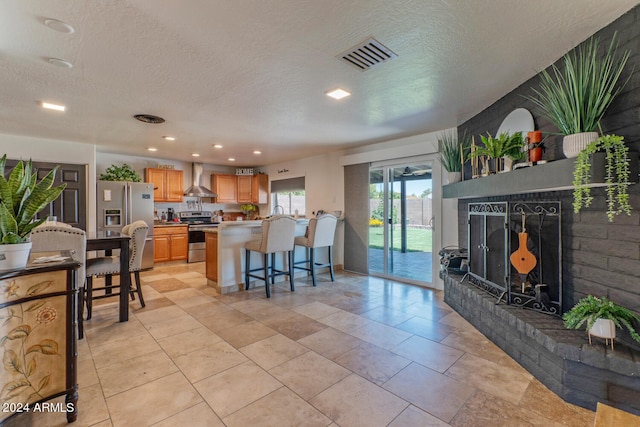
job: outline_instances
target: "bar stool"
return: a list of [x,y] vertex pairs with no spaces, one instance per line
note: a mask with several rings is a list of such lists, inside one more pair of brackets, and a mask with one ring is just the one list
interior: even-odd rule
[[[309,253],[308,259],[297,262],[293,262],[295,268],[310,271],[312,276],[313,286],[316,287],[316,277],[315,268],[329,267],[330,271],[331,281],[334,281],[334,272],[332,258],[332,250],[337,222],[337,218],[333,215],[329,214],[323,214],[315,218],[310,219],[306,235],[295,237],[294,242],[295,245],[304,247],[308,249]],[[315,263],[315,248],[328,247],[328,263]],[[297,264],[308,264],[308,267],[298,267]]]
[[[271,284],[275,284],[275,277],[281,275],[288,275],[290,283],[291,291],[294,291],[293,264],[293,254],[296,220],[288,216],[275,216],[262,221],[262,230],[261,239],[245,243],[245,289],[249,290],[249,281],[250,277],[264,280],[267,298],[270,298],[270,290],[269,279],[271,279]],[[278,270],[275,267],[275,252],[287,252],[288,271]],[[263,255],[263,266],[259,268],[251,269],[250,265],[251,251],[258,252]],[[261,276],[251,273],[263,270],[263,275]],[[271,267],[268,263],[268,255],[271,255]]]

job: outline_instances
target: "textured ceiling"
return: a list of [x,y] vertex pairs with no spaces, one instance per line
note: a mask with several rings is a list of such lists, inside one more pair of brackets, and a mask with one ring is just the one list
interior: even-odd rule
[[[199,162],[228,165],[227,157],[235,157],[238,165],[263,165],[455,126],[485,108],[638,3],[634,0],[413,0],[129,0],[107,1],[65,0],[1,0],[0,11],[0,133],[97,144],[99,151],[149,157],[148,146],[158,147],[155,157],[192,161],[191,152],[200,152]],[[372,35],[400,57],[363,73],[335,58],[339,54]],[[76,28],[72,35],[55,32],[43,24],[46,18],[60,19]],[[131,119],[141,112],[165,117],[165,124],[149,125]],[[336,102],[323,93],[339,86],[352,92],[353,96]],[[66,104],[66,113],[41,110],[39,100]],[[62,58],[75,64],[70,70],[49,64],[48,57]],[[163,141],[162,135],[176,135],[176,142]],[[225,146],[218,151],[211,148],[216,142]],[[251,154],[256,149],[263,151],[261,157]]]

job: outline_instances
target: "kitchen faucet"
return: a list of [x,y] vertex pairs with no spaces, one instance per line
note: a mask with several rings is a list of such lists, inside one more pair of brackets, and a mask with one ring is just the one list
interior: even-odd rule
[[[279,215],[284,215],[284,210],[283,206],[279,205],[274,206],[272,214],[272,215],[276,215],[281,214]],[[279,208],[279,213],[278,211]]]

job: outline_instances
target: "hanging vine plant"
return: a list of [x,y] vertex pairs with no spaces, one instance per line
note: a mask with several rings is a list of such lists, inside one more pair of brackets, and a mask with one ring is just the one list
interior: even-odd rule
[[584,150],[580,152],[575,163],[573,186],[574,186],[574,200],[573,205],[574,213],[578,213],[582,207],[589,207],[593,200],[589,186],[591,175],[591,157],[595,152],[604,151],[606,160],[605,177],[607,200],[607,214],[609,222],[612,222],[615,216],[624,213],[630,216],[631,210],[628,191],[629,181],[629,162],[628,147],[623,143],[624,138],[616,135],[603,135],[588,145]]

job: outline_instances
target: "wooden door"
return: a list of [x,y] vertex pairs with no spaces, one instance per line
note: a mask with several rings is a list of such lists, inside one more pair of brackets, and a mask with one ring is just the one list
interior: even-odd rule
[[223,175],[215,174],[217,175],[212,175],[212,177],[214,192],[218,195],[216,199],[216,203],[236,203],[236,196],[237,180],[235,175]]
[[184,188],[183,171],[179,170],[174,170],[168,169],[165,170],[166,176],[165,182],[166,186],[165,188],[166,194],[165,194],[167,202],[183,202]]
[[183,260],[187,259],[188,253],[188,234],[175,234],[171,236],[171,260]]
[[217,282],[218,280],[218,261],[217,263],[218,249],[217,247],[218,243],[218,233],[206,233],[206,277],[210,280]]
[[156,235],[153,240],[154,244],[154,262],[162,262],[171,260],[171,246],[170,248],[171,240],[171,235]]
[[237,176],[237,203],[252,203],[252,176]]
[[268,175],[264,174],[260,174],[252,176],[252,203],[257,204],[268,204],[269,191],[268,186],[269,186]]
[[145,168],[145,181],[154,185],[154,202],[166,202],[165,193],[165,170],[156,168]]
[[[50,203],[49,207],[45,209],[37,215],[37,218],[41,218],[47,215],[57,217],[57,221],[66,223],[74,227],[86,230],[87,218],[86,200],[87,176],[86,169],[88,165],[72,164],[62,164],[46,162],[35,162],[34,160],[33,165],[37,170],[38,181],[51,171],[55,166],[59,166],[54,181],[54,186],[66,184],[65,188],[58,199]],[[5,173],[7,176],[19,160],[11,159],[7,159],[6,164]]]

